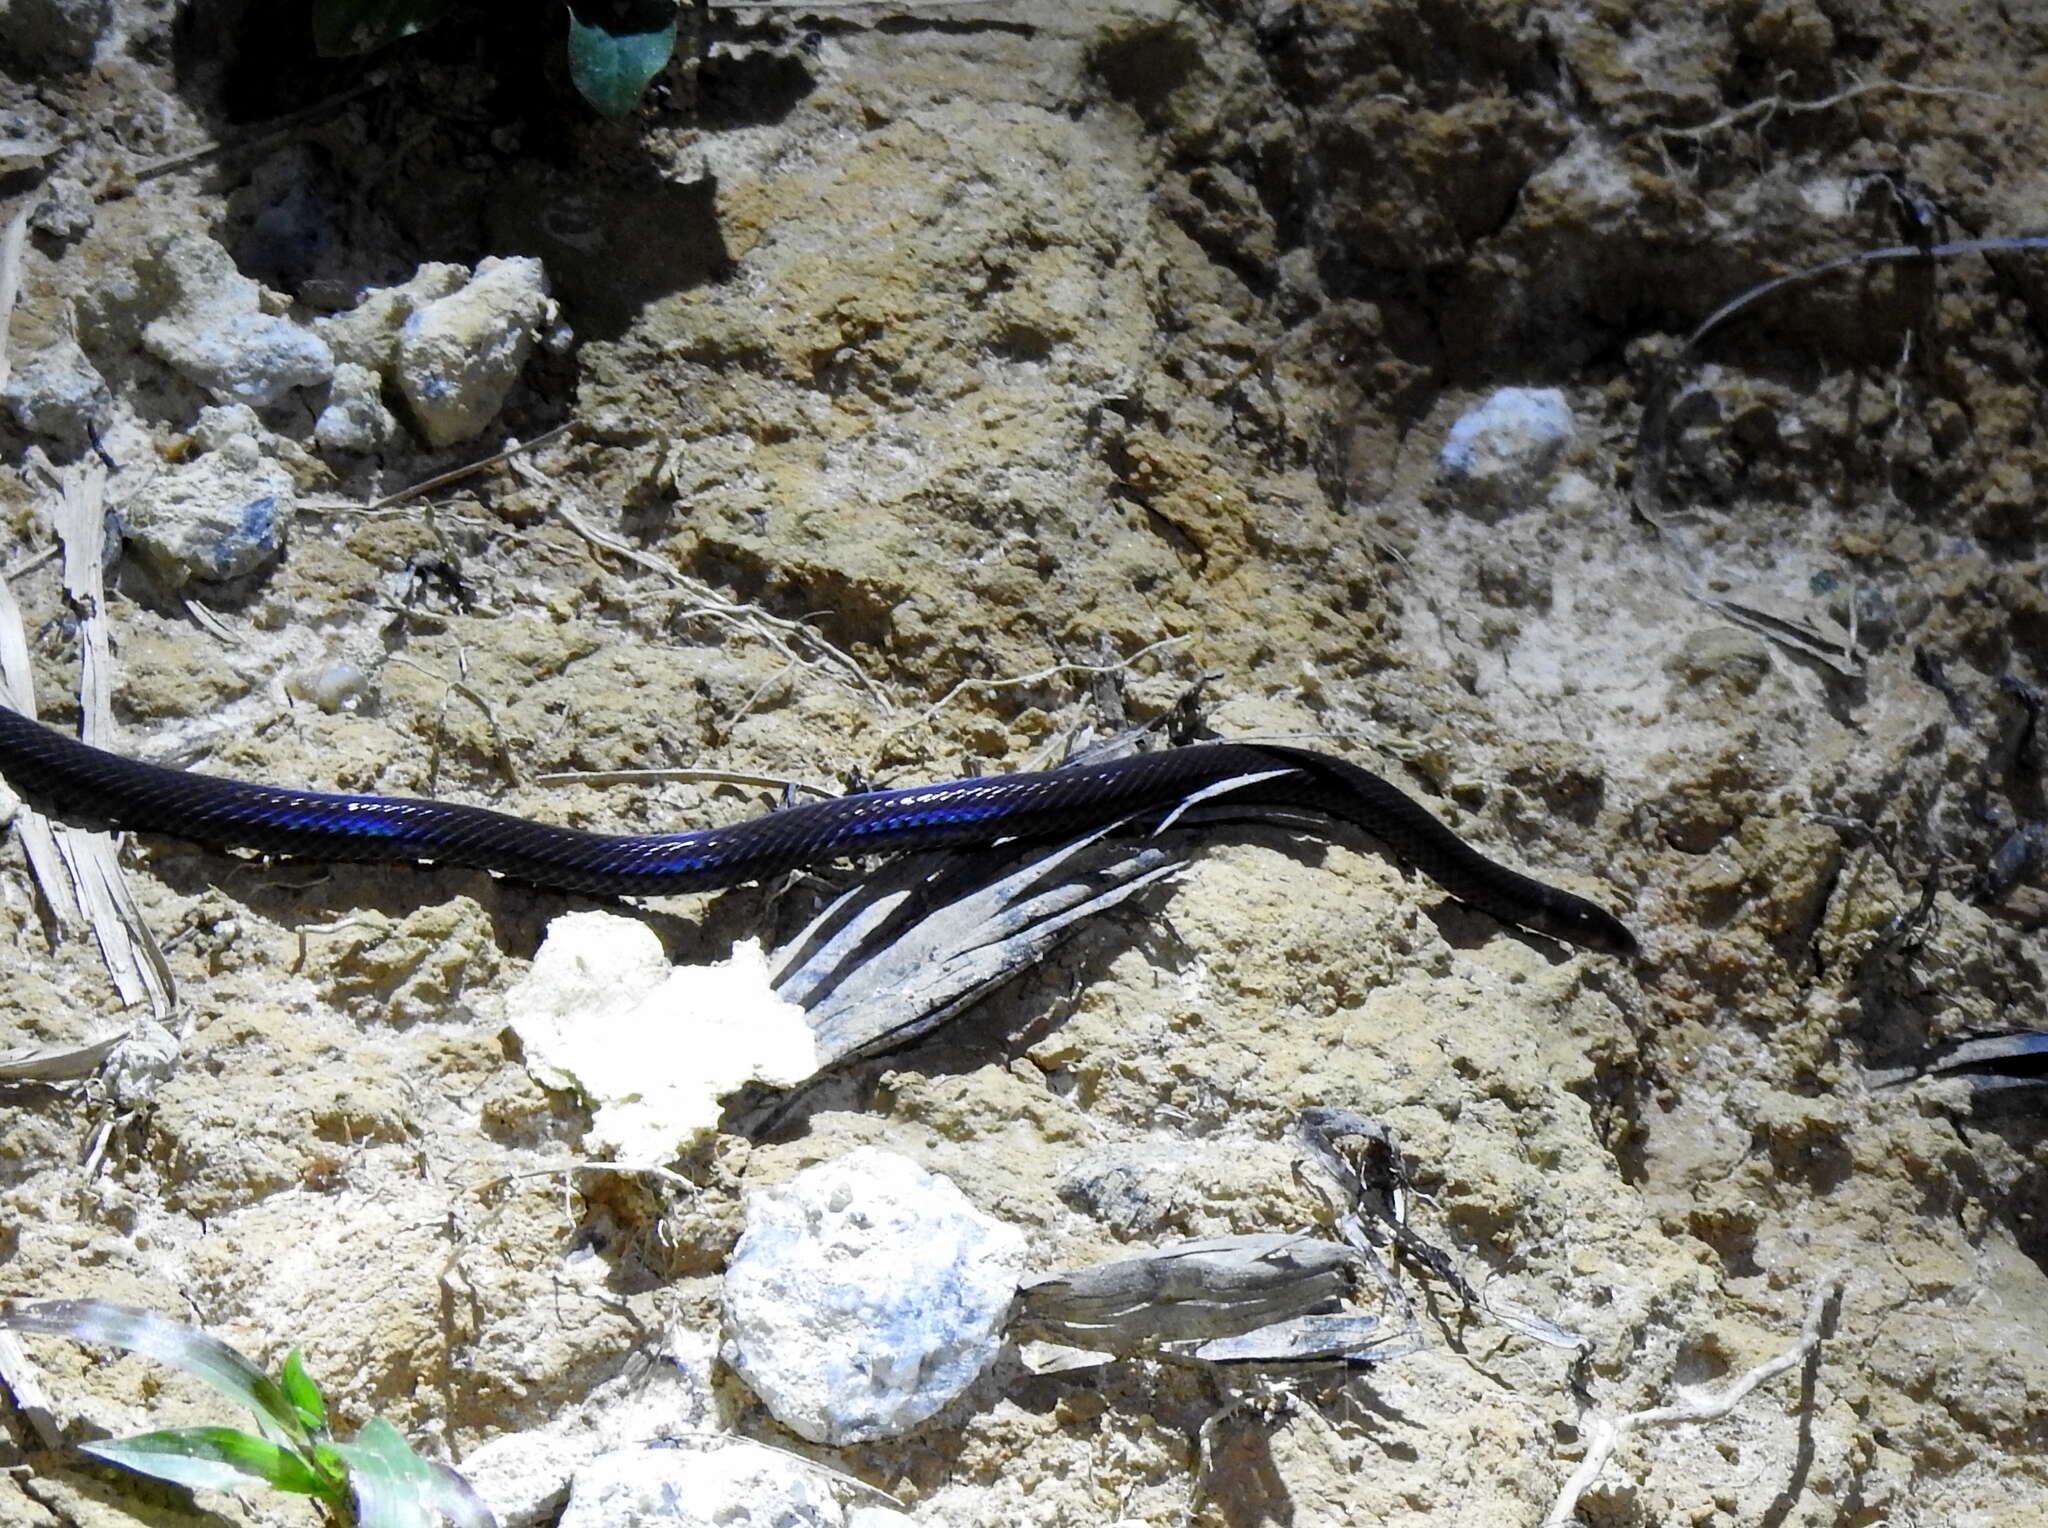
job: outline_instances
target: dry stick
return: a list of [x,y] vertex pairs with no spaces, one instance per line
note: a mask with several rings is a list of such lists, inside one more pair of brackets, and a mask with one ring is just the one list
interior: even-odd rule
[[774,616],[754,606],[731,600],[708,585],[690,577],[632,546],[629,542],[590,523],[567,505],[558,505],[554,515],[588,541],[639,568],[668,580],[701,603],[691,612],[751,632],[791,660],[812,667],[791,647],[791,638],[810,644],[825,662],[851,676],[855,683],[884,713],[894,709],[874,681],[853,658],[803,622]]
[[2048,250],[2048,235],[1981,238],[1930,245],[1890,246],[1849,254],[1772,279],[1745,292],[1714,311],[1694,329],[1681,346],[1680,358],[1692,350],[1706,335],[1723,322],[1754,303],[1785,288],[1840,270],[1866,265],[1911,260],[1943,258],[1975,253]]
[[362,508],[368,512],[390,508],[409,499],[461,480],[498,464],[510,461],[557,439],[570,429],[575,421],[568,420],[524,442],[516,442],[491,455],[445,471],[387,495]]
[[1667,529],[1663,519],[1666,459],[1668,455],[1668,413],[1681,370],[1701,341],[1722,323],[1770,295],[1838,271],[1877,264],[2004,252],[2035,252],[2048,250],[2048,235],[1979,238],[1932,245],[1896,245],[1855,252],[1777,277],[1748,289],[1712,312],[1686,337],[1671,360],[1654,375],[1650,399],[1644,406],[1638,442],[1638,469],[1633,501],[1637,513],[1660,533]]
[[1105,674],[1127,671],[1140,659],[1152,653],[1188,642],[1192,637],[1182,635],[1160,639],[1113,663],[1101,664],[1062,662],[1032,672],[992,679],[966,678],[957,682],[921,714],[919,722],[928,722],[960,695],[969,690],[992,690],[1026,685],[1069,674]]
[[[79,690],[83,741],[103,747],[112,746],[111,689],[114,664],[104,606],[106,471],[98,462],[88,459],[64,469],[57,480],[60,491],[49,512],[63,549],[62,574],[68,601],[76,615],[81,667]],[[81,903],[124,1007],[146,997],[155,1017],[161,1021],[176,1004],[175,983],[166,960],[120,871],[113,834],[65,826],[58,831],[57,841],[67,863]]]
[[[568,505],[558,505],[555,514],[588,541],[640,568],[679,585],[702,603],[701,613],[711,619],[752,630],[792,661],[808,667],[786,640],[795,636],[816,649],[827,663],[844,671],[885,712],[892,708],[876,684],[853,658],[803,622],[786,620],[726,598],[582,518]],[[386,495],[366,505],[331,499],[301,499],[300,508],[367,514],[383,512],[421,494],[432,491],[499,464],[511,462],[563,435],[576,421],[569,420],[528,441],[516,443],[492,455],[436,475]]]
[[559,438],[573,426],[575,420],[568,420],[526,441],[516,441],[491,455],[451,468],[392,492],[367,504],[336,497],[303,497],[296,500],[296,508],[308,511],[333,512],[367,515],[381,513],[420,495],[451,484],[494,466],[511,461]]
[[[384,85],[391,77],[388,71],[379,70],[357,85],[300,110],[271,120],[258,135],[208,145],[147,163],[130,172],[129,180],[138,184],[216,157],[259,152],[290,140],[306,124]],[[106,200],[109,194],[103,192],[99,199]]]
[[1843,1290],[1844,1275],[1838,1271],[1825,1276],[1815,1290],[1797,1344],[1743,1374],[1717,1396],[1629,1413],[1613,1418],[1595,1417],[1585,1458],[1562,1488],[1541,1528],[1568,1528],[1581,1497],[1588,1490],[1626,1435],[1647,1428],[1709,1422],[1724,1418],[1761,1385],[1803,1364],[1819,1347],[1827,1311]]
[[537,786],[592,785],[691,783],[729,784],[775,791],[801,792],[821,799],[835,799],[842,793],[791,778],[703,768],[658,768],[652,769],[577,770],[552,772],[536,775],[531,783]]

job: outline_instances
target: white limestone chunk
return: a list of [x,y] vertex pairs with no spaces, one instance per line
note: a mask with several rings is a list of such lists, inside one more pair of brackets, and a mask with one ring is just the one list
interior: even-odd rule
[[998,1354],[1026,1251],[1021,1231],[980,1214],[953,1183],[887,1151],[864,1147],[802,1172],[787,1185],[748,1196],[746,1229],[735,1249],[724,1282],[728,1361],[782,1424],[815,1443],[842,1444],[897,1436],[929,1418],[966,1389]]
[[399,286],[362,289],[353,308],[316,320],[315,329],[340,363],[354,363],[391,378],[396,374],[400,333],[407,320],[422,307],[461,290],[469,279],[469,269],[461,264],[431,262],[420,265],[409,279]]
[[482,260],[471,280],[458,291],[421,307],[405,320],[399,334],[396,379],[428,443],[437,448],[469,439],[483,430],[496,415],[530,355],[539,329],[554,316],[541,261],[530,257]]
[[181,467],[157,474],[122,505],[123,533],[165,582],[176,588],[192,579],[225,580],[252,573],[277,554],[285,539],[295,501],[292,477],[282,465],[264,455],[254,438],[239,435]]
[[17,357],[5,384],[4,400],[21,428],[75,447],[86,441],[90,429],[106,417],[112,406],[112,395],[104,379],[74,340],[65,337],[41,350]]
[[257,282],[239,273],[227,251],[204,235],[179,235],[163,241],[152,252],[143,274],[159,289],[160,313],[142,329],[143,347],[221,401],[266,406],[295,388],[325,384],[334,372],[331,350],[314,333],[264,309],[264,293]]
[[398,433],[398,422],[381,400],[379,375],[369,368],[351,361],[337,364],[328,403],[316,419],[314,433],[317,444],[326,452],[366,453],[375,452],[391,442]]
[[726,962],[711,966],[671,968],[654,933],[635,919],[594,911],[568,914],[552,922],[528,976],[507,995],[507,1015],[525,1050],[529,1070],[547,1086],[579,1089],[596,1107],[585,1147],[630,1162],[657,1163],[673,1160],[717,1127],[723,1098],[751,1080],[788,1087],[817,1069],[816,1046],[801,1009],[777,996],[769,986],[766,959],[756,942],[740,942]]

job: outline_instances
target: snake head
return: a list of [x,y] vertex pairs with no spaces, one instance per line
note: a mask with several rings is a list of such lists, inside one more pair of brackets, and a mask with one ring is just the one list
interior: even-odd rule
[[1585,949],[1632,959],[1640,957],[1640,946],[1634,933],[1616,917],[1597,905],[1575,896],[1559,892],[1539,919],[1528,920],[1527,926],[1542,934]]

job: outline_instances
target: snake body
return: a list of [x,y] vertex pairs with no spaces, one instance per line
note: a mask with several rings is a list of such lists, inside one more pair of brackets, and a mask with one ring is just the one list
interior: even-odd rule
[[57,816],[239,849],[334,860],[425,862],[487,870],[539,886],[595,894],[661,894],[714,890],[864,853],[983,846],[1005,839],[1050,839],[1116,824],[1161,825],[1196,799],[1253,819],[1262,811],[1310,811],[1362,828],[1459,899],[1503,921],[1597,951],[1634,956],[1637,942],[1620,920],[1591,902],[1494,863],[1383,778],[1345,761],[1304,749],[1253,743],[1206,743],[1034,771],[859,793],[775,811],[735,825],[661,834],[597,834],[536,822],[488,809],[424,799],[283,789],[140,762],[78,742],[10,710],[0,708],[0,773],[25,799]]

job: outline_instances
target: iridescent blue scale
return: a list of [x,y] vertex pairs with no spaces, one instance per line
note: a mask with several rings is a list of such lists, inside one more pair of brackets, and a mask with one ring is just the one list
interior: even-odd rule
[[30,800],[95,821],[270,852],[381,860],[422,860],[479,868],[570,891],[620,895],[711,890],[859,853],[1036,838],[1177,819],[1190,804],[1223,802],[1238,816],[1310,810],[1353,823],[1380,838],[1455,895],[1502,918],[1600,951],[1634,953],[1634,936],[1605,909],[1489,861],[1395,786],[1343,760],[1283,746],[1216,743],[1128,756],[1104,763],[837,798],[777,812],[732,827],[669,835],[601,835],[529,822],[496,811],[417,799],[288,791],[141,763],[93,749],[0,706],[0,772]]

